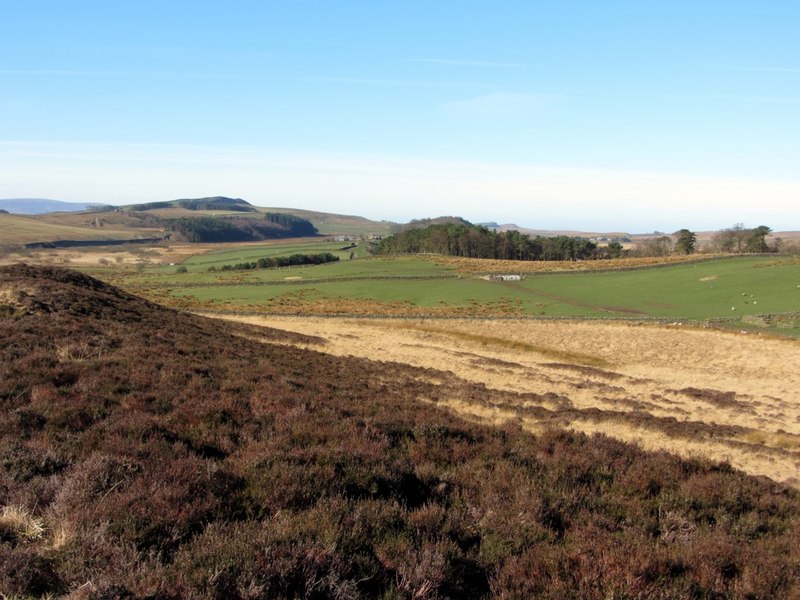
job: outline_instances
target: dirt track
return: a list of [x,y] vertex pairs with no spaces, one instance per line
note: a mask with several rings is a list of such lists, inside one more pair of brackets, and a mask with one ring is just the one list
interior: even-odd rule
[[515,418],[532,431],[555,425],[590,433],[599,432],[652,449],[662,449],[688,456],[727,461],[745,471],[800,485],[800,369],[800,343],[755,335],[634,323],[453,320],[391,320],[272,317],[239,318],[235,319],[323,337],[328,343],[313,348],[337,355],[352,355],[448,371],[465,380],[482,383],[491,389],[549,395],[543,406],[552,412],[547,419],[532,416],[522,395],[518,405],[489,405],[453,396],[448,407],[469,419],[495,423]]

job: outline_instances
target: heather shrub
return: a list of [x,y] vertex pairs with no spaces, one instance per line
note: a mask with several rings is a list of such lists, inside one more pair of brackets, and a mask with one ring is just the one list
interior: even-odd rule
[[[516,422],[495,429],[464,422],[436,406],[438,399],[453,394],[499,404],[518,400],[515,395],[471,385],[449,374],[326,355],[251,338],[310,340],[302,336],[217,322],[162,309],[86,277],[61,270],[0,267],[0,283],[42,290],[28,298],[26,313],[0,323],[0,506],[33,508],[26,526],[0,520],[0,592],[22,596],[69,594],[76,598],[481,598],[690,598],[794,597],[800,593],[800,495],[796,490],[734,471],[726,466],[647,452],[608,438],[555,431],[530,436]],[[34,522],[45,528],[37,537]]]
[[33,548],[13,548],[5,544],[0,544],[0,585],[0,589],[5,596],[41,596],[47,594],[57,594],[64,591],[63,583],[59,577],[53,560],[42,555]]

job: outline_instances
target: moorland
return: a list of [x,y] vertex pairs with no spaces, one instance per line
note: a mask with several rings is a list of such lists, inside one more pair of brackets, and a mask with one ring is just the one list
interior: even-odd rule
[[[374,255],[376,245],[392,232],[390,224],[296,210],[288,224],[304,218],[318,231],[313,236],[228,243],[182,241],[171,224],[177,219],[220,218],[216,198],[198,204],[138,207],[146,210],[89,213],[35,217],[36,232],[8,225],[0,278],[3,339],[0,563],[7,567],[0,590],[16,595],[79,594],[85,597],[677,597],[790,597],[800,592],[798,464],[800,460],[799,360],[800,260],[780,254],[722,255],[713,253],[559,261],[491,260],[429,254]],[[87,247],[23,247],[33,239],[68,240],[77,228],[96,241],[112,227],[148,242]],[[281,259],[326,253],[338,261],[266,269]],[[225,212],[232,220],[267,220],[284,209],[241,209]]]
[[683,459],[662,451],[649,452],[613,439],[550,428],[535,434],[526,431],[523,417],[489,425],[469,422],[448,409],[453,398],[486,407],[524,406],[526,414],[542,417],[570,401],[564,394],[493,390],[448,372],[301,349],[298,344],[325,345],[322,339],[273,329],[221,322],[161,307],[82,274],[57,268],[14,266],[0,269],[5,315],[0,321],[2,340],[2,428],[0,587],[9,596],[73,595],[89,598],[307,598],[649,597],[789,597],[799,590],[800,495],[793,487],[745,474],[719,462]]

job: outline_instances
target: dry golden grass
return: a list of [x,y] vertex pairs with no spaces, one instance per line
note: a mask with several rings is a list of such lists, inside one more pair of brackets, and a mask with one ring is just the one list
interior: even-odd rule
[[129,239],[141,236],[141,230],[110,227],[98,228],[84,225],[60,224],[50,223],[39,217],[8,214],[0,214],[0,240],[5,244],[21,244],[40,241],[69,240]]
[[0,512],[0,540],[27,541],[33,541],[41,538],[44,533],[44,526],[41,520],[32,516],[29,510],[15,506],[4,506]]
[[[0,265],[8,265],[22,262],[33,265],[54,266],[77,266],[96,267],[100,266],[129,267],[144,264],[150,266],[167,265],[171,263],[177,264],[192,256],[227,249],[245,248],[249,246],[263,246],[265,241],[228,243],[224,244],[214,243],[193,243],[172,241],[153,245],[138,244],[129,246],[99,247],[84,247],[18,250],[6,252],[0,255]],[[295,244],[304,238],[290,238],[286,240],[270,240],[270,245]],[[2,234],[2,223],[0,223],[0,234]],[[120,237],[132,237],[129,235]]]
[[165,265],[171,263],[178,263],[194,255],[209,252],[218,248],[211,244],[193,244],[172,242],[168,245],[135,245],[123,247],[86,247],[26,250],[9,252],[0,257],[0,265],[13,264],[21,262],[33,265],[78,266],[96,267],[106,265],[117,267],[129,267],[141,264],[151,265]]
[[337,319],[293,317],[240,317],[235,319],[325,338],[327,344],[313,348],[338,355],[352,355],[447,371],[458,377],[500,391],[550,396],[537,404],[552,413],[545,419],[533,419],[524,409],[525,396],[520,396],[519,407],[495,407],[460,398],[448,399],[449,408],[469,419],[498,424],[517,417],[528,429],[559,424],[588,433],[600,432],[653,449],[665,449],[682,455],[723,460],[743,470],[800,485],[800,345],[796,341],[704,329],[648,324],[597,322],[547,322],[528,320],[457,320]]

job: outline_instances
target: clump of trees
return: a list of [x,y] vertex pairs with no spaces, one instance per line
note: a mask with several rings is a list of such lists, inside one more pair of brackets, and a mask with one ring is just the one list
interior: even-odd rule
[[675,251],[679,254],[689,255],[695,252],[697,239],[696,234],[689,230],[684,228],[675,233]]
[[641,257],[662,257],[672,255],[674,244],[672,238],[668,235],[659,234],[655,237],[645,239],[636,243],[636,248],[630,254]]
[[189,242],[200,243],[198,242],[224,242],[249,241],[252,237],[240,229],[231,221],[222,218],[204,217],[196,218],[182,218],[174,220],[169,223],[169,230]]
[[[741,224],[737,224],[732,227],[718,231],[713,237],[712,241],[708,248],[714,252],[725,253],[758,253],[777,252],[781,247],[781,240],[776,240],[771,246],[767,239],[773,231],[767,226],[763,225],[753,228],[746,228]],[[674,254],[689,255],[698,251],[697,233],[685,228],[675,232],[672,236],[656,233],[651,237],[637,243],[637,247],[633,254],[640,256],[666,256]]]
[[[268,257],[260,258],[256,261],[222,265],[220,271],[241,270],[249,270],[306,265],[316,265],[340,261],[339,257],[330,253],[304,254],[299,253],[284,257]],[[217,270],[212,265],[209,270]]]
[[498,232],[476,225],[461,223],[441,223],[422,228],[407,229],[383,240],[375,247],[376,253],[389,254],[401,254],[432,253],[471,258],[519,260],[579,260],[601,257],[597,245],[588,239],[564,236],[548,237],[532,237],[517,231]]
[[719,252],[732,253],[757,253],[773,252],[777,249],[767,243],[767,238],[773,231],[767,226],[763,225],[753,228],[746,228],[740,223],[730,228],[724,229],[715,234],[712,244],[715,250]]
[[655,232],[653,236],[637,242],[636,248],[631,254],[642,257],[663,257],[675,254],[685,255],[694,254],[697,250],[697,237],[695,233],[689,229],[683,228],[671,235]]
[[318,231],[310,221],[292,215],[266,212],[263,219],[235,217],[196,217],[172,219],[167,221],[168,227],[176,236],[190,242],[204,242],[208,243],[254,241],[269,239],[301,237],[309,237],[317,235]]
[[285,237],[312,237],[318,235],[318,231],[314,225],[306,219],[289,214],[279,213],[265,213],[264,218],[267,222],[274,224],[285,232]]

